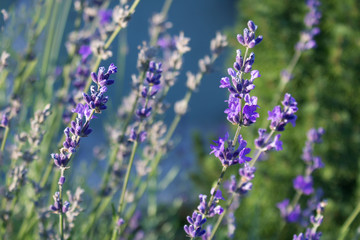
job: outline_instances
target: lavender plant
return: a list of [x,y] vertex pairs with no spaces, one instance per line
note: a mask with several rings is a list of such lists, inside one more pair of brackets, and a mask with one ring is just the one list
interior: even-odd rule
[[98,73],[91,73],[91,77],[93,81],[97,86],[91,86],[91,96],[83,92],[83,98],[86,103],[84,104],[79,103],[73,112],[78,114],[76,120],[71,122],[71,128],[65,128],[64,133],[66,137],[63,146],[60,150],[60,153],[55,153],[51,154],[55,164],[59,169],[61,173],[58,183],[59,191],[54,194],[54,204],[49,207],[55,213],[59,215],[59,234],[61,239],[64,239],[64,225],[63,214],[67,212],[70,207],[70,203],[66,201],[63,204],[63,185],[65,181],[64,171],[70,167],[67,166],[72,156],[76,151],[79,146],[81,137],[86,137],[93,131],[90,127],[90,121],[95,117],[94,113],[100,113],[107,108],[106,104],[108,101],[108,96],[103,95],[107,92],[107,86],[113,84],[114,80],[109,79],[110,75],[117,72],[117,67],[113,64],[111,64],[106,72],[105,67],[100,67]]
[[[0,141],[0,193],[1,199],[0,220],[0,239],[75,239],[80,238],[99,239],[175,239],[184,236],[182,220],[193,185],[186,186],[186,194],[173,196],[170,201],[163,197],[170,184],[182,184],[181,164],[172,160],[162,165],[167,156],[190,154],[188,149],[181,149],[183,142],[174,137],[175,131],[191,107],[191,99],[205,75],[215,70],[215,62],[228,43],[225,36],[218,32],[210,44],[210,54],[200,59],[197,72],[182,74],[185,53],[190,51],[189,37],[182,32],[173,36],[169,30],[173,25],[166,19],[172,0],[165,0],[162,12],[151,17],[149,30],[150,40],[140,45],[137,66],[139,74],[124,78],[124,91],[130,90],[125,98],[118,90],[115,96],[120,104],[118,111],[108,103],[108,86],[114,83],[109,76],[117,72],[117,67],[112,63],[107,70],[99,65],[116,55],[115,46],[111,46],[121,30],[127,27],[141,1],[79,0],[72,1],[32,0],[23,4],[22,8],[1,12],[4,22],[0,21]],[[218,159],[222,169],[207,195],[200,194],[198,207],[186,219],[188,223],[183,227],[186,237],[208,239],[225,236],[218,230],[225,218],[228,238],[236,238],[242,224],[248,221],[238,209],[252,189],[264,187],[257,185],[258,176],[265,172],[255,164],[267,159],[268,152],[291,149],[283,134],[288,123],[302,125],[297,122],[298,100],[300,105],[305,101],[298,92],[291,94],[283,92],[302,53],[317,46],[314,37],[319,33],[320,3],[316,0],[307,0],[309,12],[305,19],[306,29],[302,31],[292,60],[282,73],[278,91],[268,91],[276,97],[267,118],[260,111],[260,105],[264,110],[262,98],[255,97],[255,80],[260,77],[259,71],[254,69],[255,55],[252,51],[264,38],[256,35],[258,28],[253,21],[249,21],[242,34],[237,34],[237,40],[245,49],[237,50],[233,67],[227,70],[229,76],[221,78],[219,87],[228,89],[225,113],[228,122],[237,128],[227,131],[210,146],[210,155]],[[299,230],[293,239],[320,239],[319,226],[323,223],[325,202],[322,198],[323,192],[315,187],[314,170],[325,167],[320,158],[314,154],[314,145],[321,142],[322,128],[310,130],[302,157],[306,165],[305,171],[294,179],[295,196],[278,204],[281,217],[285,220],[280,227],[280,238],[287,223],[296,223],[306,230]],[[92,135],[93,120],[109,107],[107,128]],[[249,134],[243,132],[246,127],[258,127],[259,117],[268,120],[268,128],[258,128],[258,136],[252,145]],[[339,238],[344,239],[360,211],[359,204],[341,228]],[[173,102],[173,91],[181,89],[177,84],[186,77],[186,91],[183,98]],[[108,135],[108,140],[97,140],[96,147],[84,147],[84,137]],[[102,156],[92,161],[90,151],[101,149]],[[83,149],[89,152],[85,162],[81,162],[80,141]],[[60,140],[59,151],[47,156]],[[122,61],[118,61],[124,71],[128,71],[128,66]],[[63,38],[68,56],[62,56]],[[120,38],[120,46],[127,45],[126,38]],[[22,25],[13,25],[17,16]],[[64,133],[63,138],[57,139],[62,128]],[[323,233],[330,228],[321,225]],[[330,213],[334,203],[330,200]],[[63,36],[71,29],[68,38]],[[71,164],[76,153],[76,163]],[[229,176],[233,171],[239,174]],[[67,21],[73,16],[75,21]]]
[[[282,218],[287,222],[294,223],[298,223],[307,226],[308,224],[307,220],[310,216],[309,215],[316,207],[316,205],[320,203],[322,196],[322,191],[315,191],[313,186],[313,182],[312,173],[317,169],[323,168],[324,164],[319,156],[314,156],[314,145],[322,142],[322,136],[324,133],[323,127],[318,129],[311,129],[308,131],[307,138],[303,151],[302,158],[306,165],[306,168],[303,175],[298,175],[293,181],[293,186],[296,191],[296,193],[291,202],[288,198],[277,204],[277,206],[281,213]],[[313,194],[313,198],[309,200],[308,204],[307,209],[301,210],[299,202],[301,196],[305,195],[309,196],[309,195]]]
[[[247,142],[239,135],[242,126],[249,126],[255,122],[259,115],[255,110],[259,107],[257,104],[257,97],[249,95],[251,91],[255,86],[253,83],[256,78],[260,77],[258,70],[251,70],[255,59],[255,55],[252,51],[248,57],[248,50],[254,47],[262,41],[262,36],[255,37],[255,32],[257,28],[253,21],[248,21],[248,28],[244,29],[243,35],[239,34],[237,36],[238,42],[247,48],[243,57],[240,50],[237,51],[236,60],[234,63],[234,68],[227,69],[232,81],[227,77],[222,78],[220,88],[227,88],[230,93],[228,103],[228,107],[225,111],[228,121],[237,126],[236,132],[233,140],[229,139],[229,134],[215,142],[217,144],[211,146],[212,152],[220,161],[223,167],[220,176],[217,181],[215,187],[211,189],[209,201],[206,201],[207,195],[199,195],[200,200],[200,204],[191,217],[186,217],[189,224],[183,227],[188,237],[192,239],[196,237],[200,237],[206,233],[202,226],[208,218],[214,217],[216,214],[221,215],[224,210],[219,204],[219,200],[223,200],[222,193],[219,189],[227,169],[230,165],[244,164],[252,159],[246,156],[252,149],[246,148]],[[247,73],[251,73],[251,79],[244,79],[243,75]],[[242,105],[244,99],[244,107]]]

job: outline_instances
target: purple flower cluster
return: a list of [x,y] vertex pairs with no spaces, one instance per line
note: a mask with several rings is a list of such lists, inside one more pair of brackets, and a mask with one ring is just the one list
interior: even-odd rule
[[[296,177],[293,182],[293,186],[299,196],[304,195],[309,195],[314,193],[313,180],[311,175],[313,171],[319,168],[323,168],[324,165],[319,156],[313,156],[314,144],[323,142],[321,138],[324,133],[323,127],[318,129],[313,129],[309,130],[307,136],[307,140],[303,152],[302,158],[306,164],[305,174]],[[281,215],[287,222],[301,222],[301,215],[307,215],[305,210],[302,212],[299,204],[295,203],[294,207],[290,205],[290,199],[286,199],[283,201],[276,205],[280,209]],[[309,203],[309,207],[311,210],[311,205],[314,205]]]
[[222,192],[219,190],[214,193],[214,189],[211,190],[211,195],[214,196],[211,202],[211,203],[206,202],[207,196],[202,194],[199,195],[200,203],[195,211],[193,212],[192,217],[188,216],[187,221],[189,222],[189,226],[187,225],[183,226],[186,233],[189,237],[198,237],[203,236],[206,232],[203,228],[202,230],[202,226],[206,221],[206,217],[212,217],[216,215],[220,215],[223,213],[224,209],[219,205],[218,204],[219,200],[225,200],[222,196]]
[[8,123],[9,121],[6,113],[3,113],[0,124],[0,127],[4,127],[4,128],[8,126]]
[[318,203],[316,209],[317,214],[316,215],[311,215],[310,217],[310,221],[312,225],[312,228],[307,228],[304,234],[302,233],[301,233],[298,235],[294,235],[293,240],[320,240],[321,236],[322,236],[322,232],[318,232],[317,229],[321,224],[323,220],[323,215],[324,209],[327,204],[327,202],[325,201],[321,201],[323,202]]
[[294,180],[294,188],[299,191],[306,195],[312,194],[313,190],[313,183],[311,175],[314,170],[325,167],[320,157],[313,154],[314,148],[314,143],[321,143],[322,141],[321,137],[325,132],[323,128],[318,129],[311,129],[308,131],[307,138],[303,152],[302,158],[306,164],[305,176],[297,176]]
[[299,204],[296,204],[293,208],[290,204],[290,200],[288,199],[284,199],[283,201],[277,204],[278,209],[279,208],[281,216],[285,221],[290,223],[297,222],[300,220],[301,214],[301,209]]
[[192,215],[192,217],[188,216],[187,219],[187,220],[190,224],[189,226],[185,225],[184,228],[185,231],[187,235],[188,236],[192,238],[197,237],[199,237],[205,234],[206,230],[202,229],[202,225],[206,222],[206,218],[201,214],[194,212]]
[[230,182],[228,183],[226,187],[230,193],[236,193],[241,195],[239,196],[242,196],[249,192],[252,188],[252,184],[251,181],[255,176],[256,168],[252,167],[245,163],[242,168],[239,169],[240,181],[242,182],[238,183],[234,174],[233,176],[232,174]]
[[71,128],[67,127],[64,131],[65,137],[65,141],[63,142],[63,146],[60,150],[60,153],[52,153],[51,156],[54,160],[55,165],[60,168],[62,167],[66,167],[70,160],[71,156],[76,150],[79,145],[81,137],[85,137],[89,135],[92,131],[90,127],[90,121],[93,117],[94,112],[97,113],[101,113],[101,109],[102,110],[106,109],[106,104],[108,100],[108,96],[104,96],[104,94],[107,90],[107,86],[113,84],[115,80],[110,80],[109,76],[117,71],[117,67],[113,63],[109,67],[107,72],[105,74],[105,68],[101,67],[99,68],[98,75],[95,73],[91,74],[93,80],[98,86],[96,91],[95,86],[91,86],[91,94],[90,96],[83,92],[83,97],[86,102],[85,104],[78,103],[75,109],[72,110],[72,112],[77,113],[77,118],[71,122]]
[[151,115],[152,107],[148,107],[146,99],[154,97],[157,93],[159,89],[160,81],[162,74],[162,65],[161,63],[157,63],[153,61],[150,61],[148,70],[146,73],[146,77],[145,79],[148,84],[148,86],[144,86],[141,93],[142,97],[145,99],[145,103],[143,107],[142,107],[136,111],[136,115],[141,119],[149,117]]
[[248,28],[245,28],[243,32],[243,35],[239,34],[237,36],[239,43],[245,47],[250,48],[252,48],[261,42],[263,38],[261,35],[255,38],[255,32],[257,29],[257,25],[251,20],[247,22]]
[[268,112],[269,118],[268,116],[268,120],[271,120],[270,128],[273,130],[280,131],[284,131],[286,126],[289,122],[294,126],[296,125],[296,121],[297,117],[295,114],[298,110],[297,106],[297,102],[295,100],[290,94],[286,93],[284,97],[284,100],[282,102],[283,108],[282,110],[280,106],[275,106],[273,110]]
[[[220,88],[227,88],[230,93],[229,98],[226,102],[228,103],[228,107],[225,111],[228,121],[232,123],[232,124],[248,126],[256,122],[256,119],[260,116],[255,110],[259,107],[257,104],[257,97],[250,97],[250,91],[256,87],[253,83],[255,79],[261,76],[257,70],[252,70],[252,67],[255,60],[255,54],[252,52],[249,57],[243,56],[241,50],[237,50],[236,58],[232,68],[227,69],[232,81],[230,81],[229,77],[223,77],[220,82]],[[248,28],[244,28],[244,36],[240,34],[237,37],[239,43],[248,48],[252,48],[261,42],[262,36],[255,38],[255,32],[257,27],[252,21],[248,21]],[[250,73],[250,79],[244,79],[243,77],[244,73]],[[243,108],[241,101],[243,98],[245,102]]]
[[305,51],[316,47],[316,42],[313,37],[320,33],[320,29],[315,25],[318,25],[321,17],[321,13],[319,12],[318,7],[320,6],[320,2],[317,0],[307,0],[307,7],[309,8],[309,12],[308,13],[305,17],[304,22],[306,26],[307,29],[301,32],[300,39],[300,41],[296,44],[295,48],[299,51]]
[[242,139],[241,134],[238,138],[238,142],[239,144],[238,148],[235,148],[232,140],[229,140],[229,135],[227,132],[224,138],[219,138],[219,140],[217,141],[213,141],[218,145],[212,145],[210,146],[212,150],[209,154],[214,154],[221,162],[223,166],[229,166],[237,164],[243,164],[243,163],[251,161],[251,158],[246,156],[246,155],[250,153],[251,149],[250,148],[246,148],[247,143],[246,141]]
[[65,213],[69,210],[70,204],[68,201],[65,201],[63,205],[60,198],[60,196],[59,192],[55,192],[55,194],[53,196],[54,201],[54,205],[52,205],[50,206],[50,210],[57,214],[62,213],[60,212]]
[[272,140],[273,141],[269,141],[269,134],[266,133],[266,129],[264,129],[260,128],[258,131],[259,136],[256,140],[255,138],[255,147],[261,151],[266,152],[272,150],[280,151],[283,149],[282,146],[282,141],[280,140],[281,134],[277,134]]

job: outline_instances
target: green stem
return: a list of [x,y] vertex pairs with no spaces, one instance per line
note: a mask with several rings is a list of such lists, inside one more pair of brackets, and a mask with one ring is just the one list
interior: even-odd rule
[[[62,193],[63,189],[62,184],[59,184],[59,200],[60,204],[59,215],[59,229],[60,239],[62,240],[64,239],[63,224],[63,213],[62,209],[63,205]],[[64,174],[65,168],[62,167],[60,170],[61,172],[61,176],[59,177],[64,177]]]
[[213,239],[214,236],[223,219],[227,213],[234,199],[234,195],[235,197],[234,193],[230,199],[229,199],[226,207],[223,212],[219,217],[216,223],[215,224],[210,236],[209,240]]
[[6,144],[6,140],[7,140],[10,129],[8,125],[7,127],[6,125],[4,135],[2,140],[1,147],[0,151],[3,152],[4,152],[5,144]]
[[[146,123],[142,120],[141,120],[136,136],[130,157],[123,185],[121,195],[118,206],[117,212],[117,216],[120,218],[123,208],[126,190],[132,167],[139,141],[139,136],[142,131],[145,124]],[[115,240],[117,236],[118,230],[114,225],[114,227],[112,236],[112,240]],[[146,98],[145,102],[144,107],[146,110],[149,100],[149,94]],[[153,86],[151,84],[148,91],[150,95]]]
[[236,142],[238,138],[240,133],[241,127],[239,124],[236,130],[236,132],[234,138],[232,142],[232,146],[235,146],[236,144]]
[[210,207],[211,206],[214,199],[216,193],[224,177],[226,171],[228,167],[229,166],[223,166],[221,173],[219,177],[215,186],[214,190],[212,190],[212,193],[210,198],[208,202],[208,208],[206,210],[204,215],[206,216],[206,214],[207,214]]
[[[121,198],[120,198],[118,207],[117,212],[117,216],[120,217],[120,216],[124,202],[125,196],[126,191],[128,182],[130,175],[136,150],[138,145],[138,141],[136,140],[135,139],[131,154],[127,169],[123,185],[121,194]],[[118,230],[116,227],[114,227],[111,240],[115,240],[117,236]],[[117,220],[115,219],[114,219],[115,221]]]
[[360,200],[354,210],[348,218],[344,223],[340,230],[339,238],[337,239],[341,240],[344,240],[349,230],[350,226],[357,216],[359,215],[360,211]]

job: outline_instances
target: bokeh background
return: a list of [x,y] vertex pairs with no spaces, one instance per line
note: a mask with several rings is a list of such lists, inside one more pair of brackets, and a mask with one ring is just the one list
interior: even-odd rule
[[[284,151],[270,154],[267,161],[259,163],[252,192],[244,199],[236,212],[237,228],[235,239],[291,239],[293,234],[304,230],[300,227],[290,224],[279,234],[280,218],[276,204],[285,198],[293,196],[292,179],[303,171],[304,165],[301,158],[307,131],[314,127],[323,127],[326,132],[323,143],[315,150],[322,158],[326,167],[315,172],[315,187],[323,189],[325,197],[328,201],[324,222],[320,229],[323,233],[323,239],[335,239],[342,225],[360,200],[360,78],[360,2],[356,0],[323,0],[321,6],[320,34],[316,37],[317,47],[303,54],[294,70],[294,77],[286,89],[298,102],[299,109],[296,128],[288,127],[282,136]],[[236,54],[235,50],[240,47],[235,38],[237,33],[241,33],[248,20],[252,19],[258,26],[258,33],[264,36],[263,42],[254,49],[256,57],[254,68],[259,70],[262,77],[257,79],[254,93],[258,98],[259,111],[261,116],[257,124],[245,130],[243,135],[251,145],[259,127],[266,123],[267,113],[272,108],[273,98],[277,93],[280,73],[287,65],[294,53],[294,46],[299,39],[299,33],[304,28],[303,19],[307,11],[305,1],[279,0],[262,1],[258,0],[173,0],[167,19],[174,24],[169,33],[176,34],[182,31],[190,38],[191,52],[185,55],[184,70],[168,98],[169,103],[173,103],[185,94],[185,72],[198,70],[198,59],[209,53],[209,43],[217,31],[226,32],[231,46],[216,63],[215,71],[205,77],[199,90],[191,100],[189,111],[180,124],[175,135],[176,148],[167,156],[162,166],[164,172],[177,165],[179,173],[174,182],[163,192],[159,193],[160,213],[165,215],[170,211],[178,211],[171,219],[171,225],[175,226],[177,239],[184,239],[183,227],[186,218],[198,204],[198,194],[207,193],[221,171],[221,166],[217,159],[209,155],[211,142],[227,131],[234,131],[233,127],[227,124],[226,116],[223,112],[226,107],[227,92],[218,87],[220,78],[226,75],[226,69],[231,66]],[[131,74],[136,73],[137,48],[144,40],[148,40],[148,26],[151,15],[161,10],[163,0],[151,1],[141,1],[129,25],[112,47],[114,55],[111,60],[123,66],[123,71],[116,74],[121,81],[111,93],[113,113],[121,100],[130,90]],[[111,122],[114,114],[109,111],[94,125],[95,135],[83,142],[78,155],[80,160],[71,168],[74,185],[89,185],[95,187],[98,177],[94,168],[98,166],[105,168],[105,164],[88,164],[89,159],[93,159],[91,150],[94,145],[106,139],[103,122]],[[33,1],[19,1],[1,0],[0,7],[15,12],[17,23],[1,32],[0,49],[10,49],[20,55],[25,43],[28,20],[31,16]],[[65,43],[68,34],[73,28],[71,23],[75,17],[74,11],[70,11],[61,42]],[[59,58],[49,67],[54,70],[66,60],[65,44],[61,44]],[[360,219],[358,217],[351,226],[348,239],[355,239],[359,230]],[[122,39],[126,39],[126,58],[122,59],[118,54]],[[182,203],[178,210],[169,209],[168,204],[180,199]],[[86,165],[93,165],[92,172],[86,173],[90,180],[82,175],[87,170]],[[7,102],[4,94],[0,99],[1,109]],[[171,112],[164,120],[169,121],[174,117]],[[218,238],[224,239],[226,226]],[[41,50],[41,43],[36,47]],[[110,60],[102,63],[107,65]]]

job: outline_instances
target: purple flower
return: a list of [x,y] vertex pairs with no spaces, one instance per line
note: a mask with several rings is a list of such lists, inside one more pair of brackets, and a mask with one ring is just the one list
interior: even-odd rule
[[70,160],[67,154],[62,153],[58,154],[59,153],[52,153],[51,156],[53,159],[56,166],[60,168],[61,167],[66,167],[68,163]]
[[311,176],[304,176],[306,177],[299,175],[301,176],[298,176],[294,179],[293,184],[295,189],[300,191],[304,194],[306,195],[310,195],[314,191],[313,186],[313,181]]
[[4,128],[8,126],[8,122],[9,122],[7,115],[4,113],[2,116],[1,122],[0,123],[0,127],[4,127]]
[[244,106],[243,111],[243,122],[242,122],[244,126],[249,126],[254,123],[255,123],[257,118],[260,116],[259,113],[255,112],[259,107],[257,104],[257,97],[254,97],[254,96],[250,98],[250,95],[246,94],[244,99],[247,104]]
[[111,22],[112,18],[112,10],[108,9],[104,10],[103,9],[99,10],[99,12],[100,25],[102,25],[102,26],[107,24]]
[[[274,139],[270,140],[272,139],[267,139],[268,138],[268,134],[266,133],[266,129],[264,129],[260,128],[258,131],[259,136],[256,140],[255,138],[255,147],[266,152],[274,149],[277,151],[281,151],[283,149],[282,146],[283,143],[282,142],[280,139],[281,135],[279,134],[272,138]],[[265,144],[266,139],[267,141]]]
[[239,169],[239,174],[241,177],[246,179],[246,181],[251,181],[254,177],[255,171],[256,173],[256,168],[254,167],[249,166],[248,164],[244,164],[244,166],[243,167]]
[[154,61],[150,61],[149,66],[149,68],[147,72],[146,73],[146,81],[147,81],[149,85],[158,85],[160,84],[160,80],[162,71],[162,63],[155,63]]
[[304,22],[306,26],[307,29],[301,32],[299,41],[295,46],[295,48],[299,51],[305,51],[316,47],[316,42],[314,39],[315,36],[320,33],[320,29],[315,25],[318,25],[321,17],[321,13],[318,10],[319,5],[320,7],[320,2],[317,0],[308,0],[307,3],[309,10],[308,14],[305,17]]
[[219,215],[223,213],[224,210],[223,209],[220,205],[218,205],[219,200],[224,200],[224,198],[222,196],[221,191],[218,190],[215,194],[212,201],[210,205],[209,206],[206,200],[208,196],[201,194],[199,196],[200,203],[197,208],[199,213],[203,214],[204,216],[206,213],[207,217],[212,217],[216,215],[217,214]]
[[49,207],[50,210],[57,214],[62,213],[66,213],[69,209],[70,205],[71,204],[67,201],[66,200],[62,206],[60,199],[60,195],[59,192],[57,192],[53,195],[54,203],[54,204]]
[[174,38],[169,37],[171,36],[166,36],[164,37],[160,37],[158,41],[157,40],[157,45],[164,50],[168,50],[172,51],[176,50],[176,39]]
[[310,172],[314,171],[315,169],[322,168],[324,167],[324,163],[322,161],[320,157],[316,156],[313,155],[313,146],[315,143],[318,144],[322,142],[322,136],[325,132],[323,128],[320,128],[316,129],[310,129],[307,134],[307,140],[303,149],[302,159],[306,162]]
[[240,116],[241,107],[240,103],[240,99],[234,96],[236,95],[230,93],[229,98],[226,102],[228,102],[228,108],[223,112],[227,114],[227,117],[228,121],[234,124],[240,124],[241,121]]
[[316,215],[311,215],[310,217],[310,221],[313,227],[312,228],[308,227],[305,232],[305,234],[301,233],[298,235],[294,235],[294,240],[320,240],[322,233],[317,231],[318,227],[322,224],[323,219],[323,215],[324,209],[327,204],[326,200],[321,202],[319,202],[316,208]]
[[314,143],[322,143],[322,136],[325,132],[326,131],[322,128],[314,129],[315,128],[311,129],[310,129],[307,134],[307,139],[308,137],[309,142]]
[[285,200],[277,204],[277,206],[279,209],[281,213],[282,218],[286,221],[290,223],[296,222],[300,219],[301,211],[300,205],[296,205],[292,210],[289,206],[289,202],[290,203],[289,199],[285,199]]
[[255,32],[257,28],[257,27],[252,20],[248,21],[248,28],[245,28],[243,32],[243,35],[239,34],[237,36],[238,42],[245,47],[252,48],[261,42],[263,38],[261,35],[255,38]]
[[[91,115],[91,110],[88,104],[84,104],[84,105],[80,103],[78,103],[75,109],[72,109],[73,114],[74,113],[77,113],[79,118],[81,119],[85,116],[86,121],[88,121]],[[94,116],[91,117],[94,118]]]
[[217,141],[213,141],[218,145],[212,145],[209,147],[213,150],[209,153],[215,155],[221,162],[223,166],[230,166],[236,164],[242,164],[251,160],[251,158],[246,156],[246,155],[250,153],[251,149],[250,148],[246,148],[247,142],[243,140],[241,135],[239,136],[238,141],[239,145],[237,149],[233,146],[232,142],[233,141],[228,139],[230,134],[226,133],[225,138],[219,138],[219,140]]
[[294,126],[295,126],[297,117],[295,114],[298,110],[297,106],[297,102],[295,100],[289,93],[285,94],[284,99],[281,104],[285,107],[282,110],[280,106],[275,106],[273,110],[268,112],[269,115],[268,120],[271,120],[271,123],[270,128],[277,131],[284,131],[285,127],[289,122]]
[[206,218],[203,218],[202,214],[197,214],[199,213],[194,212],[192,216],[192,217],[187,216],[187,220],[190,224],[189,226],[187,225],[184,226],[184,229],[186,233],[189,237],[199,237],[205,234],[206,231],[200,227],[206,222]]
[[83,63],[88,57],[88,56],[92,54],[92,53],[91,49],[89,45],[82,45],[79,50],[79,54],[83,57],[82,58]]

